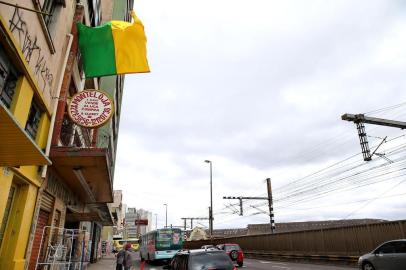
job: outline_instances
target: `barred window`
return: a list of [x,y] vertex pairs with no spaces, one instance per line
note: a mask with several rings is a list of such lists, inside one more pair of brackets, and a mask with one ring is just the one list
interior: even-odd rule
[[17,70],[11,62],[6,53],[2,45],[0,43],[0,101],[8,108],[10,108],[14,94],[18,78],[18,74]]
[[31,138],[35,140],[38,129],[41,116],[42,112],[39,105],[37,104],[35,100],[32,101],[31,105],[28,118],[25,129],[27,132],[31,137]]

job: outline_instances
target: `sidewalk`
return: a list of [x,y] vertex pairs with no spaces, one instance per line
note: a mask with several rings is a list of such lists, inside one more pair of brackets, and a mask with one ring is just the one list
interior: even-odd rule
[[88,265],[88,270],[115,270],[116,268],[116,259],[114,255],[110,255],[105,257],[93,264]]
[[[93,264],[89,264],[87,268],[87,270],[115,270],[116,268],[116,257],[112,254],[107,256]],[[138,270],[144,270],[144,264],[140,264],[140,262],[139,257],[135,257],[138,259],[133,262],[133,268],[131,269]]]

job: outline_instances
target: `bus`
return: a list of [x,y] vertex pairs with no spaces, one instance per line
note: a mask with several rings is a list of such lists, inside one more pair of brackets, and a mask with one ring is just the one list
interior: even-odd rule
[[149,232],[141,236],[140,247],[140,255],[141,261],[147,260],[149,261],[171,259],[178,251],[182,249],[183,245],[183,237],[181,229],[177,228],[167,228],[163,229],[160,229]]

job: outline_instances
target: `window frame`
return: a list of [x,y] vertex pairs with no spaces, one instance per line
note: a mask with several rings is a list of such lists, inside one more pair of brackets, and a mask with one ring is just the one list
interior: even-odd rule
[[[0,87],[0,102],[1,102],[9,109],[10,109],[13,102],[13,100],[17,86],[18,81],[21,76],[21,75],[18,70],[18,69],[7,55],[6,50],[2,44],[0,42],[0,66],[1,66],[0,70],[4,70],[4,85]],[[10,83],[14,83],[14,86],[12,90],[12,95],[10,96],[9,94],[11,91],[8,91],[7,88],[10,84]],[[9,80],[10,76],[11,77],[15,78],[13,80]]]
[[[65,8],[66,6],[65,0],[43,0],[43,4],[44,6],[46,2],[48,2],[48,6],[50,6],[47,10],[42,8],[40,0],[32,0],[32,1],[34,5],[35,9],[39,11],[37,14],[41,27],[44,33],[45,39],[47,43],[51,53],[52,54],[56,53],[56,50],[53,42],[53,38],[55,38],[51,33],[52,27],[56,22],[53,17],[57,17],[55,16],[58,11],[58,9],[62,7]],[[47,13],[51,15],[44,14],[42,13]]]
[[[41,118],[44,112],[43,111],[41,107],[38,103],[34,98],[31,103],[30,109],[29,110],[29,114],[25,125],[25,129],[24,129],[31,138],[35,141],[39,131]],[[32,110],[36,110],[35,112]],[[31,114],[35,114],[34,116]]]

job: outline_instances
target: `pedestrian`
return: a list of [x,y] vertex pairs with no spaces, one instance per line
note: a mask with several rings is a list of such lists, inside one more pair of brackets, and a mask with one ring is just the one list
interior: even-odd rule
[[134,253],[132,249],[132,247],[130,243],[127,243],[124,247],[125,252],[123,264],[124,268],[124,270],[130,270],[132,268],[134,259]]
[[116,270],[123,270],[123,266],[125,255],[126,252],[124,248],[120,250],[116,255]]

